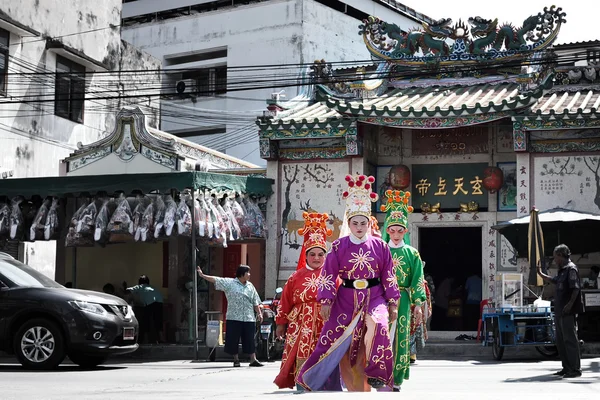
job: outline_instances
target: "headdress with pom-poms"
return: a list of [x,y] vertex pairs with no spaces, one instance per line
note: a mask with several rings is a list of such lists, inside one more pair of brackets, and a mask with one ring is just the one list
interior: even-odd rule
[[329,219],[329,215],[325,213],[305,212],[303,213],[304,227],[298,230],[298,234],[303,236],[304,240],[298,264],[297,269],[303,268],[306,264],[306,252],[315,247],[320,248],[327,252],[327,237],[331,236],[332,232],[326,225]]
[[371,203],[377,201],[378,195],[372,191],[372,185],[375,181],[374,177],[362,175],[352,176],[349,175],[345,177],[348,184],[348,189],[343,193],[342,198],[346,200],[346,210],[345,215],[347,220],[359,215],[364,216],[369,219],[371,215]]
[[376,217],[375,216],[371,216],[370,218],[371,222],[371,235],[377,237],[381,238],[382,236],[380,229],[378,225],[378,221]]
[[[382,239],[387,242],[389,239],[387,232],[388,227],[396,225],[408,228],[408,215],[414,211],[412,206],[409,205],[409,200],[411,196],[410,192],[406,191],[392,190],[387,190],[385,193],[385,198],[382,199],[382,204],[380,208],[381,211],[386,213],[384,228],[382,232]],[[409,240],[408,235],[405,235],[404,240],[407,245]]]

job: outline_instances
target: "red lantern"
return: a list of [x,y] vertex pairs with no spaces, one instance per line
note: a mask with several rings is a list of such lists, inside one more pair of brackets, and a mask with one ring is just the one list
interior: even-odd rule
[[397,190],[404,190],[410,186],[410,169],[405,165],[401,164],[391,168],[388,176],[389,182],[392,187]]
[[484,176],[482,186],[491,193],[494,193],[500,189],[503,185],[503,172],[500,168],[496,167],[488,167],[484,169]]

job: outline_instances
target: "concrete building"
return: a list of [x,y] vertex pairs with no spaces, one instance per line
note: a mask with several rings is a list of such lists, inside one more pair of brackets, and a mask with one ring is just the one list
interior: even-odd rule
[[[258,165],[266,165],[260,156],[254,116],[263,112],[264,99],[271,98],[272,93],[283,90],[287,99],[293,98],[298,92],[297,86],[279,87],[275,80],[285,80],[280,86],[295,84],[304,68],[300,64],[311,63],[316,59],[324,59],[329,62],[370,60],[370,56],[358,32],[358,25],[370,15],[393,21],[405,30],[422,22],[432,22],[428,17],[392,0],[349,0],[343,1],[321,0],[223,1],[177,0],[166,2],[155,0],[126,1],[123,6],[122,33],[124,39],[161,60],[170,77],[170,85],[165,84],[165,93],[175,94],[177,82],[183,80],[186,84],[183,98],[174,97],[172,102],[163,101],[161,129]],[[260,70],[246,68],[246,66],[296,64],[296,66],[278,70],[267,68]],[[238,90],[252,85],[260,87],[252,90]]]
[[[147,116],[149,126],[158,127],[158,96],[137,97],[141,94],[153,94],[146,89],[160,85],[160,61],[140,51],[121,39],[119,28],[122,4],[121,0],[107,0],[99,3],[70,0],[25,0],[19,2],[0,0],[0,164],[3,179],[59,175],[59,162],[78,148],[78,144],[88,144],[102,138],[115,127],[115,115],[124,105],[133,104],[141,108]],[[13,244],[3,241],[2,248],[50,276],[54,278],[56,243],[49,242]],[[146,70],[147,73],[119,72]]]

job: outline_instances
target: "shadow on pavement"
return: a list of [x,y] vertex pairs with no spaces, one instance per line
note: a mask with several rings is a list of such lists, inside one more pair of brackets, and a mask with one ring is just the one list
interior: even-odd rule
[[45,373],[68,372],[75,372],[90,371],[99,372],[126,369],[126,367],[114,366],[100,366],[93,368],[85,368],[75,365],[60,365],[57,369],[49,370],[29,370],[24,368],[18,364],[0,364],[0,372],[14,372],[37,373]]

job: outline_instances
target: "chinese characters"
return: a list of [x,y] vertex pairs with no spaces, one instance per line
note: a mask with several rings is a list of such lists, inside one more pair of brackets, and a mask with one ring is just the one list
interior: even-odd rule
[[[479,176],[475,176],[473,180],[469,180],[467,185],[464,177],[454,178],[454,189],[451,194],[454,196],[461,194],[466,195],[484,195],[482,188],[482,181]],[[424,196],[428,193],[430,188],[432,185],[427,178],[419,180],[415,187],[420,195]],[[437,186],[437,191],[432,195],[437,196],[444,196],[448,195],[447,180],[439,176]],[[468,187],[465,189],[465,184]]]

